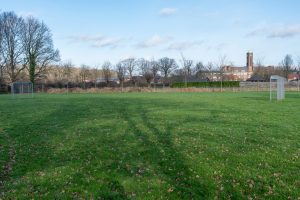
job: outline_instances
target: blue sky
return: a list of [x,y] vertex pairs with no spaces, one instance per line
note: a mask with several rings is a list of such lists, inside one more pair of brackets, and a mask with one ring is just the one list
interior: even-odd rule
[[245,65],[246,60],[245,56],[247,51],[252,50],[256,58],[263,59],[264,64],[277,65],[285,54],[292,54],[295,61],[300,55],[300,1],[295,0],[189,0],[52,0],[0,0],[1,11],[13,11],[22,16],[32,15],[44,21],[52,31],[55,47],[60,49],[62,60],[71,60],[75,65],[86,64],[93,66],[99,65],[108,60],[115,62],[128,57],[159,58],[165,56],[180,59],[182,52],[185,57],[206,63],[209,61],[216,62],[221,55],[226,55],[228,60],[237,65]]

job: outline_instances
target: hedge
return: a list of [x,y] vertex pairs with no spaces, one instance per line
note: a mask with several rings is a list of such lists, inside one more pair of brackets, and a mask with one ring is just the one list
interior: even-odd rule
[[[187,87],[205,88],[220,88],[221,86],[221,82],[190,82],[188,83],[187,83]],[[236,81],[226,81],[222,82],[222,87],[240,87],[240,82]],[[185,88],[186,86],[186,84],[183,82],[176,82],[178,83],[174,83],[170,86],[173,88]]]

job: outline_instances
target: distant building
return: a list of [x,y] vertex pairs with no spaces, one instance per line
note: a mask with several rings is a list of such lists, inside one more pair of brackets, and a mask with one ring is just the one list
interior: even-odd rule
[[249,79],[250,79],[253,74],[254,70],[254,64],[253,60],[254,56],[253,57],[253,52],[247,52],[247,57],[246,66],[243,67],[227,66],[224,67],[224,75],[225,79],[232,81],[245,81]]
[[253,54],[253,52],[248,52],[247,55],[247,71],[249,72],[253,72],[254,70]]
[[293,74],[288,74],[288,81],[296,81],[300,80],[300,74],[295,73]]
[[256,74],[252,76],[252,77],[246,80],[249,82],[265,82],[266,81],[265,78],[259,75]]

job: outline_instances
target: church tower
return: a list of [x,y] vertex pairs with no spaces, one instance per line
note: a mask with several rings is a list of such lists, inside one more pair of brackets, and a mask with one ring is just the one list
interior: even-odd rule
[[253,56],[253,52],[247,52],[247,71],[249,72],[253,72],[254,71]]

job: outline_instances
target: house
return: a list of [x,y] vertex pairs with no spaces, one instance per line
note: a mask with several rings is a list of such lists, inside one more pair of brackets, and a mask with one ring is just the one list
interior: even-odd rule
[[253,75],[251,78],[247,79],[247,82],[265,82],[265,81],[264,77],[263,77],[259,75]]
[[288,81],[296,81],[300,80],[300,74],[294,73],[292,74],[288,74]]

